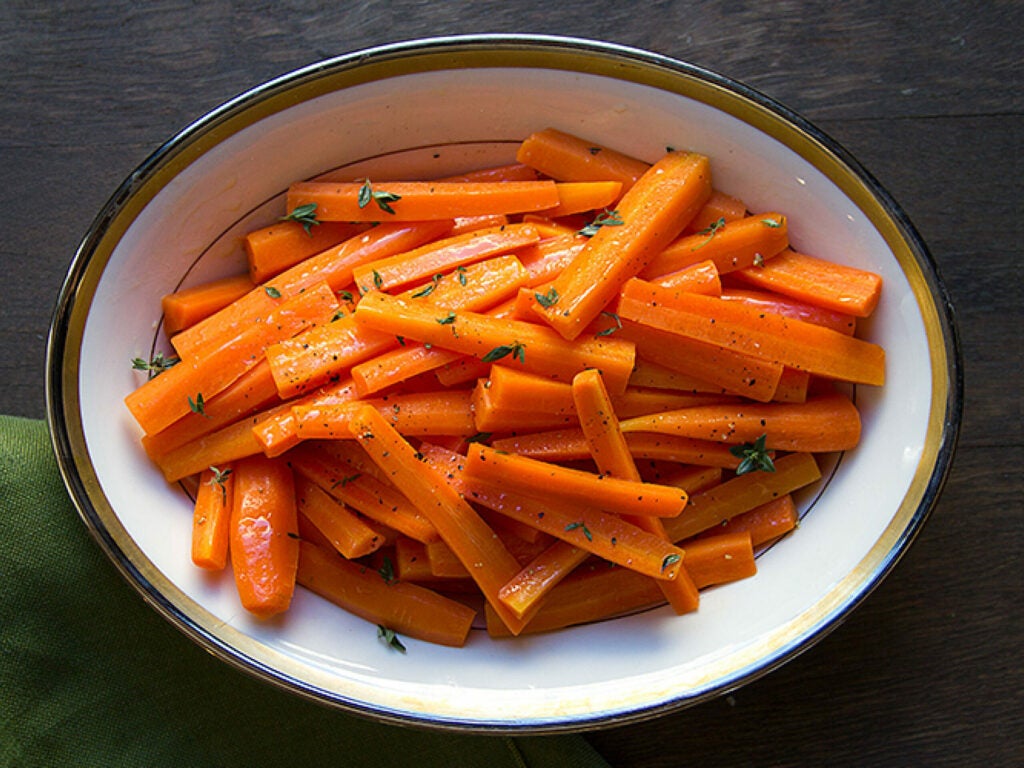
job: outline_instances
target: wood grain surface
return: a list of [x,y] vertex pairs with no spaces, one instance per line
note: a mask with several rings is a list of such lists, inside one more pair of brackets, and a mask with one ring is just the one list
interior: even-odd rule
[[645,722],[592,732],[586,737],[615,766],[1007,766],[1024,764],[1022,506],[1021,333],[1024,328],[1021,297],[1022,57],[1023,2],[1008,0],[973,3],[929,0],[842,2],[538,2],[245,2],[176,0],[88,2],[6,0],[0,3],[0,247],[4,286],[0,307],[0,406],[5,413],[42,417],[45,336],[54,301],[76,247],[95,214],[123,178],[166,138],[217,104],[271,77],[328,56],[401,39],[456,33],[537,33],[573,35],[642,47],[698,64],[745,82],[803,114],[846,147],[896,197],[928,243],[956,306],[965,363],[966,403],[958,454],[944,493],[920,537],[887,580],[828,637],[783,667],[725,697]]

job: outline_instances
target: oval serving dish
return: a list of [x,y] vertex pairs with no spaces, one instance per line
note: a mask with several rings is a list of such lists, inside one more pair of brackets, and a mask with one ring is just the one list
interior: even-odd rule
[[[228,663],[288,690],[381,720],[454,730],[540,732],[596,727],[648,717],[715,696],[765,674],[823,637],[882,580],[918,534],[939,494],[952,459],[961,411],[961,363],[951,308],[926,248],[897,204],[845,150],[791,111],[736,81],[656,54],[581,39],[474,35],[399,43],[330,59],[259,86],[196,121],[157,150],[115,192],[80,245],[60,296],[49,340],[47,390],[49,423],[64,478],[86,525],[128,581],[171,623]],[[434,177],[513,160],[518,141],[544,127],[556,127],[650,161],[670,146],[690,148],[710,156],[716,188],[743,199],[752,210],[778,210],[790,215],[790,240],[803,251],[880,273],[886,282],[880,305],[860,334],[887,349],[887,382],[883,388],[860,387],[856,393],[864,424],[862,444],[837,460],[822,488],[800,497],[802,521],[798,531],[760,556],[757,577],[707,591],[698,612],[678,618],[665,608],[549,634],[496,642],[477,629],[464,649],[409,642],[407,654],[397,654],[378,641],[374,627],[299,588],[290,611],[278,621],[259,621],[243,612],[230,579],[211,579],[188,560],[192,502],[180,487],[167,485],[139,447],[139,432],[121,400],[140,382],[128,362],[159,347],[160,297],[171,290],[242,270],[241,235],[280,216],[284,191],[292,181],[333,172],[389,178]]]

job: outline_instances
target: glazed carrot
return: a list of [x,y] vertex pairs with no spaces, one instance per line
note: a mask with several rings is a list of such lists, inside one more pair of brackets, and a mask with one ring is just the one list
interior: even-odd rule
[[523,224],[511,224],[506,226],[470,232],[430,243],[408,252],[362,264],[353,270],[354,280],[363,292],[373,289],[388,291],[405,287],[412,283],[430,279],[433,275],[447,272],[461,266],[493,257],[538,242],[540,238],[535,227]]
[[498,600],[498,590],[519,571],[519,564],[475,511],[420,455],[372,406],[365,406],[350,425],[350,431],[377,465],[389,473],[394,483],[433,524],[443,540],[465,566],[485,597],[513,633],[521,630],[522,622]]
[[775,402],[804,403],[807,398],[811,377],[809,373],[789,367],[784,367],[772,399]]
[[194,564],[208,570],[221,570],[226,566],[228,557],[231,512],[233,501],[234,478],[231,466],[209,467],[200,474],[194,508],[191,557]]
[[534,286],[551,281],[574,258],[587,242],[587,238],[574,232],[544,239],[536,244],[517,251],[517,255],[529,275],[527,285]]
[[590,556],[589,552],[563,540],[557,540],[532,560],[526,564],[520,572],[501,588],[499,596],[503,603],[518,616],[529,621],[543,603],[542,599],[559,583]]
[[357,322],[379,332],[395,334],[424,343],[476,356],[487,362],[505,358],[526,370],[541,372],[567,382],[579,371],[591,367],[600,368],[605,375],[610,391],[623,392],[633,366],[634,353],[633,344],[611,338],[586,339],[575,342],[566,341],[551,329],[534,324],[494,317],[472,312],[445,313],[431,306],[374,291],[365,295],[357,306],[355,317]]
[[[604,386],[600,373],[592,369],[576,375],[571,386],[577,414],[592,457],[599,472],[609,476],[637,482],[643,482],[618,421],[613,404]],[[697,588],[688,576],[685,567],[672,582],[660,585],[663,593],[675,612],[680,615],[697,609],[699,602]],[[668,537],[660,520],[656,518],[625,515],[622,518],[668,543]]]
[[294,591],[297,563],[299,555],[294,483],[291,469],[283,462],[261,456],[253,456],[236,462],[233,471],[235,485],[230,523],[230,554],[236,585],[243,608],[265,619],[288,609]]
[[730,273],[757,264],[765,264],[789,245],[787,217],[777,213],[764,213],[729,222],[713,225],[693,234],[683,236],[666,247],[652,259],[640,275],[643,279],[653,280],[696,263],[709,260],[714,262],[720,274]]
[[307,227],[297,221],[280,221],[248,233],[243,241],[252,283],[261,283],[312,256],[333,247],[363,231],[366,226],[340,222],[318,222]]
[[460,353],[425,346],[411,342],[404,342],[399,348],[390,350],[352,367],[350,373],[360,396],[365,397],[446,365],[463,357]]
[[408,537],[400,536],[396,540],[394,549],[395,559],[393,565],[398,579],[403,582],[432,582],[435,578],[431,571],[426,545]]
[[692,264],[654,279],[653,282],[663,287],[672,288],[708,295],[720,296],[722,292],[722,286],[718,269],[714,262],[709,260]]
[[775,472],[769,473],[757,471],[735,477],[707,490],[693,494],[685,514],[664,522],[671,541],[680,542],[769,501],[820,480],[820,471],[813,456],[805,453],[791,453],[775,459]]
[[664,389],[668,390],[693,393],[724,394],[725,389],[690,375],[661,365],[641,356],[638,351],[633,373],[630,378],[630,385],[643,388]]
[[592,181],[588,182],[570,182],[557,184],[559,202],[556,206],[537,212],[542,215],[553,218],[605,209],[615,203],[619,198],[622,192],[622,183],[618,181]]
[[222,343],[225,338],[232,338],[274,309],[277,301],[269,294],[275,291],[285,298],[305,291],[321,282],[326,282],[333,291],[344,290],[352,281],[352,270],[358,264],[409,250],[449,232],[453,223],[449,221],[382,224],[322,252],[292,267],[227,307],[171,338],[172,344],[182,359],[202,357]]
[[305,439],[349,439],[348,424],[365,404],[373,405],[402,435],[456,435],[468,437],[478,432],[473,415],[471,393],[467,391],[444,391],[391,395],[379,398],[356,400],[341,404],[294,406],[292,410],[296,420],[299,435]]
[[[627,312],[622,311],[620,301],[618,323],[622,327],[615,333],[616,337],[632,342],[635,346],[638,359],[655,363],[685,376],[695,389],[724,391],[760,401],[769,401],[774,397],[784,366],[780,363],[769,361],[729,348],[684,336],[647,324],[633,321]],[[661,289],[675,294],[676,289]]]
[[435,375],[440,385],[447,387],[456,387],[470,383],[486,377],[490,373],[491,363],[470,355],[461,355],[454,360],[446,362],[435,371]]
[[306,517],[327,539],[332,547],[349,560],[364,556],[379,549],[384,543],[384,538],[344,505],[305,476],[298,474],[295,478],[295,492],[298,512]]
[[750,535],[752,546],[755,548],[774,540],[796,528],[799,517],[797,509],[791,495],[787,494],[754,508],[749,511],[735,516],[687,541],[686,548],[692,547],[692,542],[708,537],[726,533],[745,532]]
[[460,182],[497,182],[520,181],[534,181],[539,180],[540,176],[536,170],[521,163],[512,163],[504,165],[472,170],[461,174],[446,176],[435,181]]
[[352,380],[339,378],[338,381],[325,385],[301,397],[289,401],[286,407],[273,412],[260,414],[253,424],[252,432],[265,454],[270,457],[280,455],[301,442],[296,423],[291,407],[302,405],[322,405],[347,402],[358,397]]
[[555,129],[549,128],[532,134],[522,142],[517,152],[517,160],[552,178],[562,181],[619,181],[622,185],[622,194],[632,187],[649,167],[648,163]]
[[770,450],[813,452],[843,451],[855,447],[859,441],[861,430],[861,419],[857,408],[845,394],[836,392],[809,398],[803,403],[751,403],[736,405],[717,405],[693,407],[625,420],[620,427],[627,432],[654,432],[733,444],[750,443],[765,435],[765,446]]
[[[720,295],[723,300],[736,301],[758,307],[763,310],[823,326],[850,336],[854,335],[856,328],[856,317],[850,314],[827,309],[769,291],[731,287],[721,291]],[[664,280],[654,281],[661,285],[665,285]]]
[[573,226],[570,220],[564,218],[556,220],[540,213],[537,214],[524,214],[521,218],[522,221],[535,227],[541,236],[542,240],[575,235],[581,227]]
[[470,574],[466,567],[446,543],[441,540],[425,545],[430,568],[431,575],[436,578],[469,578]]
[[455,236],[462,235],[481,230],[499,228],[510,224],[509,216],[502,214],[491,214],[487,215],[464,217],[456,217],[453,221],[453,226],[449,234],[451,236]]
[[650,481],[682,488],[690,495],[707,490],[721,484],[723,476],[722,468],[693,465],[683,465],[670,462],[668,468],[662,467],[655,471],[650,471]]
[[328,320],[338,306],[333,293],[325,284],[321,284],[290,298],[276,299],[277,304],[264,322],[254,323],[225,343],[201,358],[185,359],[131,392],[125,399],[126,405],[144,431],[151,434],[160,431],[191,411],[202,412],[206,398],[211,398],[222,391],[258,362],[264,349],[276,341],[296,334],[304,329]]
[[465,643],[476,612],[463,604],[420,586],[402,581],[388,582],[380,574],[306,542],[301,542],[297,577],[299,584],[361,618],[405,636],[447,646],[462,647]]
[[728,533],[723,533],[687,543],[684,567],[698,589],[702,589],[712,585],[728,583],[753,576],[757,571],[750,531],[736,531]]
[[467,483],[486,482],[495,483],[505,490],[535,497],[540,496],[547,501],[562,500],[568,503],[586,505],[623,514],[631,514],[661,517],[678,516],[686,505],[686,493],[677,488],[614,478],[519,456],[501,453],[487,446],[472,445],[467,455],[465,465],[465,476]]
[[880,297],[883,282],[880,275],[852,267],[835,263],[794,251],[787,251],[766,264],[764,269],[745,269],[736,274],[737,278],[751,285],[776,292],[827,309],[860,317],[867,317],[874,311]]
[[452,219],[456,217],[501,213],[520,213],[553,208],[559,204],[558,189],[553,181],[451,182],[387,182],[376,185],[366,182],[297,182],[290,186],[287,195],[287,212],[305,205],[316,204],[317,218],[322,221],[419,221]]
[[724,220],[726,223],[747,217],[747,209],[745,204],[740,200],[717,190],[713,190],[707,202],[686,228],[686,232],[691,233],[707,229],[720,219]]
[[246,275],[238,275],[215,280],[192,287],[178,290],[162,298],[161,305],[164,317],[163,321],[165,333],[171,336],[191,326],[233,302],[253,289],[253,281]]
[[623,288],[617,311],[622,317],[688,338],[714,344],[829,378],[881,386],[885,377],[884,351],[880,346],[810,323],[763,311],[758,308],[716,298],[666,289],[635,278]]
[[575,338],[591,323],[616,295],[625,281],[637,274],[675,237],[705,202],[710,193],[710,171],[708,159],[702,155],[671,152],[652,166],[624,196],[618,204],[616,220],[622,224],[601,226],[570,264],[554,279],[555,300],[537,310],[538,314],[568,340]]

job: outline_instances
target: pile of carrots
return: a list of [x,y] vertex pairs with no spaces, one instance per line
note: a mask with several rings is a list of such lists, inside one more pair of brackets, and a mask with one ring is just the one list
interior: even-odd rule
[[287,611],[297,583],[376,625],[381,638],[403,650],[402,636],[461,647],[475,622],[497,637],[552,630],[665,603],[679,615],[697,610],[702,588],[753,576],[756,551],[797,527],[793,493],[821,478],[817,454],[849,450],[860,440],[861,422],[848,385],[883,385],[884,351],[855,335],[856,321],[873,313],[881,290],[880,276],[793,250],[785,214],[748,211],[744,203],[713,187],[710,160],[699,153],[670,150],[652,165],[560,131],[546,128],[523,140],[514,164],[435,181],[293,183],[281,220],[245,238],[250,273],[174,292],[163,299],[163,324],[175,352],[135,364],[150,374],[124,401],[144,433],[141,444],[169,482],[195,482],[192,559],[201,568],[232,571],[242,605],[259,618]]

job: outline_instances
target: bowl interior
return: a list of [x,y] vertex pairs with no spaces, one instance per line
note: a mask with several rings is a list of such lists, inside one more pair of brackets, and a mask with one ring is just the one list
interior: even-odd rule
[[[928,268],[905,229],[871,185],[815,134],[803,131],[759,98],[694,70],[602,51],[521,46],[484,54],[479,48],[411,49],[359,63],[347,60],[267,86],[192,128],[157,155],[123,199],[115,201],[79,257],[65,304],[53,410],[66,448],[64,464],[84,516],[126,576],[173,622],[232,663],[303,693],[381,717],[444,727],[550,729],[619,721],[697,700],[761,674],[805,646],[861,598],[900,554],[927,512],[943,445],[950,362]],[[139,381],[128,362],[161,346],[159,298],[172,289],[244,270],[240,235],[279,216],[289,182],[325,174],[378,179],[436,176],[511,161],[519,139],[550,125],[651,161],[671,145],[710,155],[716,188],[743,199],[751,210],[785,212],[796,249],[881,273],[886,282],[882,302],[862,333],[888,350],[885,388],[860,387],[855,394],[864,418],[864,442],[837,460],[824,493],[801,496],[804,517],[797,533],[760,556],[756,578],[706,591],[699,612],[680,618],[663,609],[541,636],[494,642],[475,630],[466,648],[450,649],[409,641],[407,654],[396,654],[377,640],[375,628],[300,589],[286,618],[269,622],[254,620],[241,609],[230,578],[212,578],[189,562],[190,500],[179,486],[168,486],[140,449],[138,429],[120,401]]]

